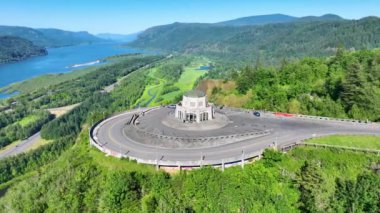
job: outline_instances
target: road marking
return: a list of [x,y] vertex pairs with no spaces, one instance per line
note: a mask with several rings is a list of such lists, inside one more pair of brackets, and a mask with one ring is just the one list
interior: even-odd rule
[[[144,159],[148,161],[158,149],[160,155],[169,161],[171,159],[179,161],[199,161],[199,150],[202,150],[205,157],[205,159],[212,161],[231,159],[236,156],[241,156],[241,151],[244,150],[244,157],[246,158],[256,153],[261,150],[265,149],[266,145],[271,144],[275,141],[279,142],[279,147],[295,141],[297,141],[312,137],[317,135],[320,136],[333,133],[341,133],[345,131],[350,131],[350,128],[343,126],[334,126],[330,123],[321,126],[311,125],[312,122],[295,121],[271,119],[260,121],[270,126],[270,124],[274,125],[276,134],[272,134],[253,139],[250,139],[220,146],[208,147],[203,147],[191,149],[174,148],[170,148],[149,146],[135,141],[126,135],[125,128],[122,122],[126,122],[131,115],[138,111],[130,111],[127,113],[123,113],[111,118],[107,119],[99,125],[104,137],[111,146],[115,146],[111,150],[116,150],[127,155],[131,150],[137,158]],[[351,128],[356,131],[363,131],[369,133],[364,130],[373,131],[371,128],[355,128]],[[284,128],[280,125],[287,125],[292,122],[296,125]],[[302,128],[302,123],[309,123],[308,128]],[[233,129],[234,125],[230,125]],[[273,139],[275,135],[276,140]],[[330,127],[336,127],[331,129]]]

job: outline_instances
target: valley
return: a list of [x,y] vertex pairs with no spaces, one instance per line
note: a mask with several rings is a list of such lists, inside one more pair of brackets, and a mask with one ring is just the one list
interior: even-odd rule
[[[5,15],[13,18],[3,24],[20,23],[16,26],[0,26],[0,166],[0,212],[250,212],[380,212],[380,19],[367,12],[354,16],[325,14],[320,11],[370,11],[364,4],[336,3],[323,4],[276,2],[282,10],[289,3],[294,15],[277,14],[274,6],[263,2],[247,2],[214,1],[170,3],[110,2],[106,4],[92,1],[91,5],[74,2],[64,4],[56,2],[19,5]],[[21,22],[11,13],[20,14],[20,7],[24,7],[23,17],[30,17],[30,22]],[[273,14],[248,16],[254,11],[265,11],[262,5],[268,6]],[[374,12],[380,5],[371,3]],[[22,23],[35,23],[25,28]],[[63,29],[50,28],[51,24]]]

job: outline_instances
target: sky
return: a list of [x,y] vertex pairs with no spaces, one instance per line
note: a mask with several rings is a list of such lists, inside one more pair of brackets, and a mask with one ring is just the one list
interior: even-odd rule
[[0,25],[24,26],[36,28],[56,28],[74,31],[87,31],[94,34],[101,33],[109,33],[128,34],[138,32],[153,26],[168,24],[175,22],[199,22],[210,23],[233,19],[248,16],[280,13],[299,17],[311,15],[321,15],[329,13],[336,14],[348,19],[357,19],[368,16],[380,16],[380,0],[0,0]]

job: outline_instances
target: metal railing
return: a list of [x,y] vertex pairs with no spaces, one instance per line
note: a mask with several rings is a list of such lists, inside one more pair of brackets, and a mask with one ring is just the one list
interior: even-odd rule
[[[145,159],[134,156],[128,153],[121,153],[107,148],[101,145],[98,141],[96,134],[99,128],[107,121],[116,117],[121,116],[125,114],[138,113],[147,113],[155,110],[161,107],[154,107],[152,108],[144,108],[131,110],[126,112],[118,113],[112,115],[96,123],[91,127],[89,132],[90,140],[90,144],[94,146],[101,151],[108,155],[113,156],[119,158],[127,158],[132,160],[136,160],[137,163],[141,163],[161,166],[184,167],[198,167],[204,165],[218,166],[233,165],[237,164],[244,165],[245,161],[262,156],[262,155],[266,148],[259,150],[238,155],[232,157],[214,160],[181,161],[159,160],[158,159],[154,160]],[[325,144],[318,144],[305,142],[305,140],[301,140],[278,147],[277,148],[281,151],[285,152],[295,147],[300,146],[310,146],[317,147],[334,148],[350,150],[363,152],[370,153],[376,153],[380,155],[380,150],[365,149],[352,147],[331,145]],[[301,118],[306,118],[317,119],[317,116],[306,116]],[[232,109],[234,111],[244,112],[248,110],[240,109]],[[352,119],[347,121],[352,122]]]

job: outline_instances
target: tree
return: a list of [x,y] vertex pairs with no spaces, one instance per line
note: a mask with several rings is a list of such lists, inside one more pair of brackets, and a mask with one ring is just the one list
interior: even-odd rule
[[300,111],[300,102],[297,100],[296,99],[292,99],[288,104],[288,112],[291,113],[298,114]]
[[253,79],[255,70],[251,67],[248,66],[243,69],[238,78],[236,84],[237,82],[237,89],[240,93],[245,94],[253,85],[254,80]]
[[321,195],[323,192],[322,186],[324,183],[324,181],[319,163],[313,161],[311,162],[305,161],[304,165],[302,166],[299,174],[298,175],[297,185],[301,193],[300,201],[301,209],[305,212],[317,212],[321,211],[325,208],[325,204],[322,199]]
[[107,178],[105,191],[103,201],[104,199],[104,209],[108,211],[116,212],[122,209],[137,210],[139,205],[139,201],[141,197],[141,187],[136,177],[136,173],[125,172],[123,171],[119,171],[117,172],[113,172],[109,174]]
[[283,153],[276,151],[272,149],[266,149],[263,154],[263,157],[264,165],[268,167],[273,167],[276,163],[281,161],[283,158]]
[[340,212],[380,212],[380,176],[375,174],[372,172],[370,173],[366,173],[358,176],[356,181],[350,180],[344,180],[339,177],[336,181],[336,186],[335,193],[332,199],[332,207],[333,211]]
[[349,110],[353,107],[354,104],[361,105],[370,103],[371,101],[367,99],[367,98],[365,90],[365,82],[364,77],[361,71],[361,65],[356,61],[354,62],[348,66],[347,73],[345,80],[343,83],[343,90],[341,94],[341,98],[346,109]]
[[143,197],[141,203],[142,201],[142,211],[145,213],[153,213],[155,212],[158,205],[158,204],[157,200],[153,194],[149,194]]

